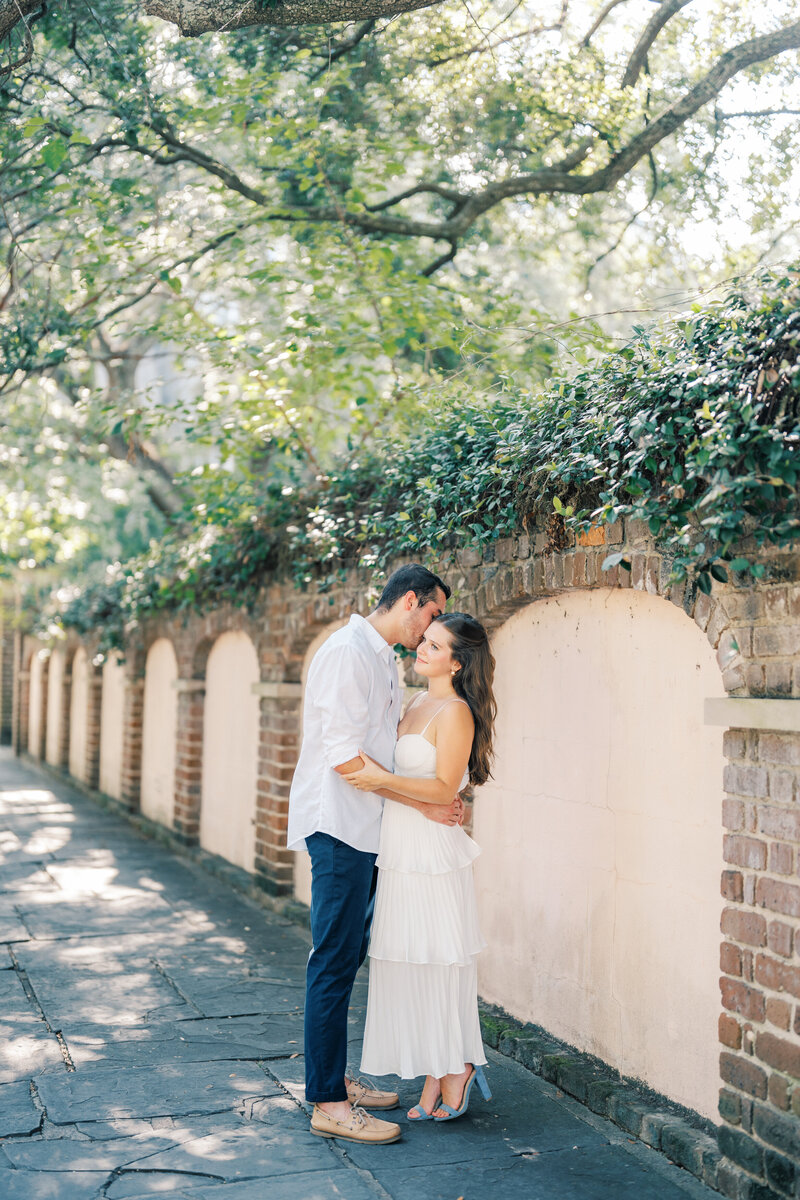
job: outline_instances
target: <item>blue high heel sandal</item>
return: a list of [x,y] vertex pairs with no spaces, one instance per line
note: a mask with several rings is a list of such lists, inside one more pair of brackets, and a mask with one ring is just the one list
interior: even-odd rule
[[[433,1119],[433,1114],[428,1112],[418,1103],[409,1110],[409,1120],[414,1121],[420,1121]],[[411,1116],[410,1113],[416,1113],[416,1116]],[[434,1107],[440,1107],[439,1103]]]
[[485,1100],[490,1100],[492,1095],[482,1067],[475,1066],[472,1073],[465,1084],[460,1107],[456,1110],[444,1103],[440,1103],[438,1107],[444,1109],[448,1115],[442,1116],[434,1116],[433,1119],[438,1122],[448,1121],[464,1115],[468,1108],[470,1091],[476,1079]]

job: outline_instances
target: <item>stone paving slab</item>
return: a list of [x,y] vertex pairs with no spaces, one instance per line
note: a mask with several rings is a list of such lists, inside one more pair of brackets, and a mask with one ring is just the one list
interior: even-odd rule
[[35,894],[42,894],[60,891],[58,885],[45,869],[40,869],[37,864],[26,863],[22,864],[4,863],[0,875],[0,895],[8,897],[10,903],[14,903],[19,895],[29,891]]
[[20,915],[17,898],[13,900],[5,897],[0,900],[0,944],[11,944],[28,941],[32,935],[30,930]]
[[132,1067],[126,1070],[121,1084],[109,1078],[108,1073],[86,1070],[57,1077],[43,1077],[38,1084],[39,1096],[50,1121],[57,1125],[73,1124],[77,1121],[106,1120],[116,1117],[141,1118],[158,1116],[221,1112],[242,1104],[246,1100],[279,1094],[280,1090],[257,1065],[218,1061],[211,1063],[190,1063],[147,1068]]
[[8,970],[0,972],[0,1084],[29,1079],[48,1070],[63,1070],[64,1063],[60,1048],[53,1034],[48,1031],[40,1015],[32,1010],[19,976],[12,968],[13,964],[9,959]]
[[5,1083],[0,1088],[0,1139],[29,1135],[37,1130],[42,1122],[42,1115],[35,1105],[30,1085],[27,1081]]
[[102,1194],[101,1190],[106,1178],[106,1172],[81,1172],[37,1173],[21,1170],[0,1171],[0,1188],[2,1192],[3,1200],[92,1200]]
[[[310,940],[306,931],[262,909],[159,844],[150,842],[121,818],[0,751],[0,940],[0,1098],[0,1200],[273,1200],[555,1200],[711,1200],[715,1193],[511,1060],[489,1050],[493,1101],[485,1104],[475,1091],[469,1117],[443,1126],[408,1123],[400,1109],[404,1138],[395,1145],[370,1148],[312,1136],[303,1091],[303,981]],[[368,981],[363,971],[355,985],[349,1020],[349,1060],[358,1070]],[[404,1109],[417,1101],[419,1082],[398,1081]]]
[[[263,1179],[212,1185],[201,1179],[190,1181],[180,1176],[165,1177],[153,1176],[150,1191],[140,1190],[146,1184],[146,1176],[122,1177],[107,1190],[108,1200],[152,1200],[152,1196],[168,1194],[174,1200],[375,1200],[378,1196],[385,1200],[387,1193],[383,1190],[377,1190],[373,1181],[363,1179],[343,1165],[337,1169],[330,1167],[325,1171],[296,1173],[271,1180],[267,1189]],[[139,1191],[121,1190],[128,1186],[139,1187]],[[426,1193],[416,1200],[427,1200]]]
[[418,1200],[423,1194],[426,1200],[450,1200],[462,1196],[467,1200],[500,1196],[505,1200],[686,1200],[686,1192],[680,1178],[680,1168],[674,1168],[675,1182],[653,1174],[616,1146],[606,1145],[589,1149],[581,1148],[569,1154],[541,1154],[537,1156],[495,1161],[432,1166],[411,1170],[390,1168],[381,1174],[381,1182],[394,1200]]
[[129,1067],[183,1062],[240,1061],[257,1061],[286,1056],[302,1048],[303,1035],[302,1012],[278,1018],[240,1017],[162,1022],[155,1028],[150,1024],[122,1029],[107,1025],[82,1025],[65,1027],[65,1034],[71,1057],[77,1067],[91,1066],[95,1069],[116,1070]]

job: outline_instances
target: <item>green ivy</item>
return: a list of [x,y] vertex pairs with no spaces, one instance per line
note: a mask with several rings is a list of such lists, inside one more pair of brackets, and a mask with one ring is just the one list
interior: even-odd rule
[[[127,630],[159,611],[197,610],[225,602],[252,604],[265,576],[277,574],[330,587],[346,566],[357,562],[378,572],[397,556],[436,557],[465,544],[483,547],[554,517],[574,530],[631,517],[644,520],[671,564],[674,579],[692,579],[704,591],[733,571],[761,575],[764,566],[740,549],[747,538],[781,545],[798,536],[798,471],[800,467],[800,293],[796,275],[762,278],[758,294],[739,287],[719,302],[657,329],[637,328],[627,346],[534,397],[506,385],[489,399],[456,394],[434,407],[417,437],[401,445],[377,443],[356,461],[343,457],[337,472],[308,486],[300,469],[256,498],[242,496],[242,516],[230,521],[231,496],[225,498],[225,519],[216,522],[213,510],[190,540],[168,543],[110,573],[105,582],[86,589],[61,612],[61,623],[84,633],[101,630],[105,646],[122,644]],[[608,557],[605,567],[626,562],[622,553]]]

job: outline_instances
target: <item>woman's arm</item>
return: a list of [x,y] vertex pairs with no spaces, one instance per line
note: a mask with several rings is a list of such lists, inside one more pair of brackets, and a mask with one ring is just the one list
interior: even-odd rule
[[383,794],[388,791],[428,804],[449,805],[460,787],[464,773],[468,765],[474,732],[474,720],[466,704],[451,704],[445,709],[437,720],[437,773],[434,779],[398,776],[387,771],[361,751],[365,764],[363,769],[344,774],[344,778],[356,788]]

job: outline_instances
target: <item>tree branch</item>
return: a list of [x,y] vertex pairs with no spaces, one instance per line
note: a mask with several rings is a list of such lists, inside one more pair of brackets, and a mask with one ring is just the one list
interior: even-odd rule
[[[45,15],[46,7],[46,0],[40,0],[30,6],[21,4],[18,0],[13,0],[12,4],[8,5],[0,4],[0,29],[2,29],[4,17],[13,15],[13,8],[18,14],[16,23],[21,23],[23,27],[22,41],[23,47],[21,56],[0,68],[0,78],[10,75],[14,71],[32,60],[34,47],[31,32],[31,26]],[[0,33],[0,39],[9,35],[15,26],[11,26],[5,34]],[[7,14],[6,9],[12,10]]]
[[256,0],[144,0],[143,8],[148,15],[159,17],[178,26],[183,36],[198,36],[211,31],[225,32],[252,26],[286,26],[317,25],[338,22],[369,21],[430,7],[443,0],[275,0],[269,3]]
[[[586,137],[562,160],[552,166],[489,183],[480,191],[465,195],[454,190],[447,197],[459,206],[445,220],[424,220],[388,214],[384,211],[406,197],[427,191],[445,194],[441,184],[421,184],[370,209],[347,210],[337,204],[275,208],[265,192],[246,184],[229,168],[161,130],[160,135],[192,160],[267,211],[263,218],[272,221],[323,223],[339,222],[367,233],[386,233],[406,237],[426,237],[451,243],[459,241],[479,217],[505,199],[522,195],[564,194],[588,195],[611,190],[636,164],[718,94],[729,80],[746,67],[791,49],[800,49],[800,20],[770,33],[756,36],[723,53],[702,79],[651,121],[602,167],[588,174],[575,173],[594,147],[594,140]],[[666,0],[672,4],[685,4],[691,0]],[[148,154],[152,151],[133,147]]]
[[726,113],[718,110],[715,113],[715,119],[722,121],[746,118],[747,119],[788,115],[800,116],[800,109],[790,108],[775,108],[777,109],[755,110],[749,110]]
[[430,277],[443,266],[450,262],[455,258],[458,248],[458,244],[454,239],[450,245],[449,251],[439,256],[425,268],[421,272],[422,277]]
[[0,0],[0,40],[6,39],[19,23],[24,21],[27,16],[42,8],[42,0]]
[[609,2],[605,5],[592,25],[582,40],[581,44],[583,48],[587,48],[590,44],[592,38],[613,10],[622,3],[626,2],[626,0],[609,0]]
[[635,83],[646,61],[650,49],[663,28],[667,23],[677,12],[688,4],[692,0],[663,0],[657,11],[647,24],[630,58],[621,82],[622,88],[631,87]]
[[311,77],[312,82],[331,68],[333,63],[337,61],[357,46],[363,39],[371,33],[377,23],[374,18],[361,23],[351,37],[340,42],[329,44],[325,62]]

